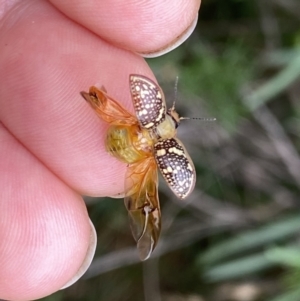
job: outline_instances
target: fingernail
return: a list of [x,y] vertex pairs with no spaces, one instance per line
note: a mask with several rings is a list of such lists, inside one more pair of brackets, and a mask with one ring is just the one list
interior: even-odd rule
[[97,235],[94,226],[90,220],[91,231],[89,247],[84,261],[81,266],[77,272],[61,289],[61,290],[66,288],[70,286],[75,283],[78,279],[82,277],[89,267],[91,263],[95,253],[97,242]]
[[155,51],[148,53],[136,53],[146,58],[152,58],[160,56],[169,52],[176,48],[188,39],[189,36],[191,35],[195,28],[197,24],[198,18],[198,13],[196,17],[191,24],[182,34],[169,44],[165,47],[156,51]]

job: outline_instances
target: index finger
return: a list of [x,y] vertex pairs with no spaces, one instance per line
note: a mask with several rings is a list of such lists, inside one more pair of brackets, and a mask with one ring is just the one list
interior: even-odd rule
[[[72,19],[81,24],[102,38],[119,47],[143,54],[153,53],[165,48],[175,43],[185,35],[189,28],[193,27],[193,23],[197,18],[197,14],[200,6],[201,0],[192,0],[188,1],[184,0],[148,1],[141,1],[131,0],[127,1],[119,0],[100,1],[88,0],[90,1],[78,0],[74,1],[70,0],[65,1],[51,0],[52,3],[61,11]],[[190,32],[183,39],[184,41],[191,32]]]

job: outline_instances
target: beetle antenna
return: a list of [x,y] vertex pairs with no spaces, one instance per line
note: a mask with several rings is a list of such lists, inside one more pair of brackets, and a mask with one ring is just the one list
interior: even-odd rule
[[174,99],[173,104],[171,109],[174,111],[175,110],[176,100],[177,102],[178,90],[178,86],[179,76],[176,76],[174,90]]
[[[174,93],[174,99],[173,104],[171,108],[171,111],[175,112],[175,107],[178,95],[178,88],[179,76],[177,75],[175,80]],[[189,119],[198,120],[211,122],[212,121],[216,121],[216,118],[205,118],[199,117],[201,118],[187,117],[180,117],[178,115],[177,119],[179,117],[179,120],[187,120]]]
[[190,117],[180,117],[180,120],[187,120],[191,119],[196,120],[206,121],[210,122],[218,120],[215,118],[206,118],[202,117],[198,118]]

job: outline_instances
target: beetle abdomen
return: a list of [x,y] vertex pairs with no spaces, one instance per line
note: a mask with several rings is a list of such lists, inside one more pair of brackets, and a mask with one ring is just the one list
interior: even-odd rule
[[143,159],[148,156],[152,155],[153,141],[150,137],[148,131],[142,130],[138,125],[132,126],[112,125],[108,130],[106,140],[106,148],[109,153],[118,159],[126,163],[131,164]]

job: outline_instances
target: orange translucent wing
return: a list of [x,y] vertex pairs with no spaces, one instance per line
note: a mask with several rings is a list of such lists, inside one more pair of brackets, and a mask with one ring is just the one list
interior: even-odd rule
[[107,95],[105,88],[103,87],[99,89],[93,85],[89,90],[89,93],[85,92],[80,92],[83,97],[91,106],[96,112],[100,118],[106,122],[111,124],[122,125],[130,125],[138,123],[136,117],[131,114],[116,101],[114,99]]
[[157,166],[154,157],[149,157],[145,159],[130,165],[126,174],[125,187],[126,194],[125,199],[125,205],[128,211],[131,228],[133,236],[136,241],[140,259],[145,260],[149,258],[157,243],[161,229],[161,215],[158,196],[158,177]]

